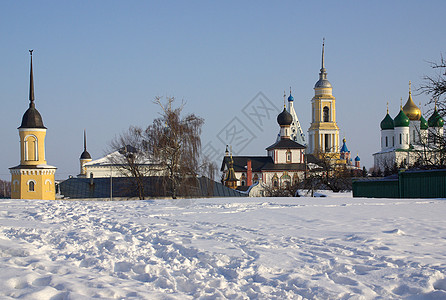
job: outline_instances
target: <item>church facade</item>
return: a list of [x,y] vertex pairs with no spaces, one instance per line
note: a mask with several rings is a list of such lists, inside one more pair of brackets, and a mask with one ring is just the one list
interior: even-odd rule
[[292,115],[287,110],[285,102],[286,96],[284,94],[284,106],[283,110],[277,117],[277,122],[280,127],[279,139],[273,144],[266,148],[267,156],[232,156],[227,147],[221,168],[225,185],[232,188],[244,189],[256,183],[262,183],[275,188],[281,188],[293,185],[304,178],[305,168],[305,146],[294,141],[291,137],[292,131],[291,126],[294,120]]
[[30,199],[55,200],[55,176],[56,168],[47,164],[45,153],[45,139],[47,128],[44,126],[42,118],[35,106],[34,87],[32,60],[32,50],[30,50],[31,61],[30,66],[30,70],[29,107],[23,115],[21,125],[18,129],[20,138],[20,165],[10,168],[11,178],[11,197],[14,199]]

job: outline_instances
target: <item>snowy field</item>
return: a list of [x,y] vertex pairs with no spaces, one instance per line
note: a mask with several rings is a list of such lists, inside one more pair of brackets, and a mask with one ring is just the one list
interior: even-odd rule
[[133,299],[249,299],[446,299],[446,200],[358,199],[345,194],[341,197],[311,198],[236,198],[107,202],[0,200],[0,299],[6,299]]

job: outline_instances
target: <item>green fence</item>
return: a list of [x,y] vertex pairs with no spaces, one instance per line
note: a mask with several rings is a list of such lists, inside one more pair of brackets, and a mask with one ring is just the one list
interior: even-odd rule
[[384,198],[446,198],[446,170],[422,170],[418,171],[407,171],[398,173],[398,178],[370,180],[358,180],[353,182],[353,197]]
[[382,179],[377,180],[369,180],[353,181],[353,197],[381,198],[399,198],[399,192],[398,179],[388,180]]

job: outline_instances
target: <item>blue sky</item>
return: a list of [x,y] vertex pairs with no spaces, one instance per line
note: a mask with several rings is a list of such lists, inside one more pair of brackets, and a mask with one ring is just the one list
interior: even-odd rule
[[[392,117],[398,113],[401,97],[407,101],[409,79],[415,88],[421,84],[423,75],[434,74],[427,61],[438,61],[445,48],[443,13],[446,7],[445,1],[279,1],[226,1],[217,3],[209,1],[162,1],[3,1],[0,5],[0,72],[2,111],[2,137],[0,179],[10,179],[8,168],[19,164],[19,138],[17,128],[28,105],[29,56],[28,49],[34,49],[34,69],[36,104],[47,128],[46,153],[48,163],[59,167],[56,178],[63,179],[78,173],[83,130],[87,129],[89,151],[94,159],[104,155],[110,140],[131,125],[147,126],[158,116],[158,107],[152,103],[155,96],[173,96],[186,102],[185,111],[195,113],[205,119],[202,137],[203,146],[210,145],[223,153],[225,144],[219,140],[222,132],[236,117],[250,132],[249,140],[237,154],[250,155],[265,155],[264,149],[274,142],[278,129],[275,117],[265,118],[260,126],[249,120],[243,111],[260,92],[279,109],[283,103],[283,91],[292,87],[296,110],[305,134],[309,128],[314,84],[317,80],[320,67],[322,37],[326,38],[326,67],[336,100],[338,125],[342,136],[347,138],[349,148],[354,156],[358,153],[367,168],[373,165],[372,154],[380,149],[379,123],[385,114],[388,101]],[[415,103],[423,102],[422,111],[426,112],[430,107],[424,106],[428,99],[425,95],[414,95]]]

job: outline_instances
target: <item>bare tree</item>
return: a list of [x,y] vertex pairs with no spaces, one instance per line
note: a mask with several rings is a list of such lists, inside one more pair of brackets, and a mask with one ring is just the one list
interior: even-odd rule
[[166,179],[165,184],[166,189],[170,192],[172,198],[176,198],[180,189],[184,189],[191,178],[195,178],[199,171],[201,143],[200,134],[204,120],[193,114],[189,114],[183,117],[181,115],[184,105],[177,107],[173,107],[174,97],[169,97],[164,103],[160,97],[156,97],[154,102],[160,106],[162,110],[160,117],[154,120],[152,125],[148,126],[144,133],[144,148],[149,157],[158,165],[161,172]]
[[0,180],[0,198],[10,198],[11,196],[11,182],[2,180]]
[[123,176],[131,178],[140,200],[145,199],[144,182],[144,177],[149,176],[151,171],[153,171],[154,167],[149,159],[149,156],[142,150],[145,142],[143,138],[143,130],[140,128],[132,125],[127,131],[115,137],[110,143],[110,148],[114,152],[107,156],[110,163],[116,167]]
[[328,152],[321,155],[316,154],[315,156],[319,158],[316,163],[318,167],[308,170],[305,178],[300,184],[300,188],[311,191],[312,196],[315,189],[329,189],[336,193],[345,190],[352,190],[352,181],[353,173],[346,166],[337,164],[337,156],[338,154],[333,151],[332,152]]
[[440,115],[444,116],[446,112],[446,61],[442,55],[439,63],[434,62],[430,62],[431,68],[437,71],[435,75],[428,75],[424,76],[424,83],[417,89],[420,91],[428,95],[432,96],[431,101],[430,99],[429,104],[434,104],[434,102],[437,102],[438,108]]

